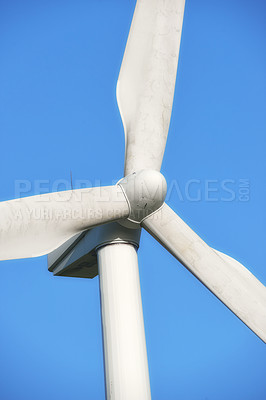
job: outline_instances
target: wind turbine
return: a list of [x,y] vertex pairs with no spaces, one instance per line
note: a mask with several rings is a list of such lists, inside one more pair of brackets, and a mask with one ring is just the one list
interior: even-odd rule
[[[107,398],[150,398],[139,284],[137,270],[136,246],[138,246],[140,227],[144,227],[180,261],[261,338],[265,341],[265,311],[266,299],[265,288],[240,264],[228,257],[211,249],[164,203],[167,183],[159,172],[169,125],[183,15],[184,1],[148,1],[138,2],[118,82],[118,101],[126,133],[126,149],[125,176],[116,186],[56,193],[1,203],[1,260],[36,256],[50,252],[70,239],[67,249],[78,245],[84,237],[71,238],[80,232],[93,228],[86,236],[90,241],[92,236],[96,236],[94,245],[98,255],[98,262],[101,284],[102,311],[107,383]],[[120,222],[98,228],[93,227],[114,221]]]

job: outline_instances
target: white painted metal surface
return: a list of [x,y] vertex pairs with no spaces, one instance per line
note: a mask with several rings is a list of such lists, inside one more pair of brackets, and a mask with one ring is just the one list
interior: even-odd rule
[[165,204],[160,210],[146,218],[142,223],[143,227],[191,272],[240,319],[266,343],[266,288],[253,274],[237,261],[226,255],[211,248],[168,206]]
[[125,177],[117,183],[121,186],[129,205],[130,211],[128,219],[130,221],[138,226],[143,219],[163,205],[167,191],[167,184],[163,175],[159,172],[155,170],[140,170],[140,171]]
[[93,279],[98,273],[98,267],[96,249],[104,245],[111,243],[129,243],[134,244],[138,249],[141,232],[141,228],[135,229],[129,229],[123,226],[118,222],[111,222],[91,229],[75,236],[57,249],[48,255],[48,269],[55,275],[88,278]]
[[104,345],[106,390],[107,400],[146,400],[151,399],[145,337],[142,308],[138,267],[137,253],[136,249],[132,244],[112,244],[101,247],[98,251],[98,264],[100,280],[102,322]]
[[126,142],[125,169],[125,176],[140,169],[151,169],[160,170],[167,138],[172,108],[183,20],[185,0],[138,0],[135,10],[117,85],[117,100],[124,126]]
[[0,260],[4,260],[39,256],[50,252],[79,232],[83,231],[98,225],[127,217],[129,213],[128,205],[122,190],[118,185],[113,186],[85,189],[79,189],[71,191],[65,191],[34,196],[2,202],[0,202],[0,213],[1,217],[0,230]]

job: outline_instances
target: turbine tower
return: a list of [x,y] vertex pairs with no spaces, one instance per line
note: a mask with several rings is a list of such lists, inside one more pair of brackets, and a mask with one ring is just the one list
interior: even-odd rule
[[151,398],[139,277],[137,252],[142,227],[161,244],[261,339],[266,342],[266,287],[240,263],[228,256],[208,246],[165,202],[167,184],[160,171],[169,128],[175,84],[184,11],[185,0],[137,0],[135,11],[117,84],[117,100],[124,128],[126,145],[124,175],[116,185],[111,186],[44,194],[0,203],[0,260],[34,257],[48,254],[48,268],[54,275],[92,278],[98,274],[100,278],[101,309],[105,367],[106,394],[107,400],[147,400]]

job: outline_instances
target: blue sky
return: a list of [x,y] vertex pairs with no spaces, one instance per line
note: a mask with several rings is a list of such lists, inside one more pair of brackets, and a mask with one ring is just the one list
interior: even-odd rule
[[[70,0],[8,1],[0,0],[0,178],[0,201],[17,197],[19,181],[27,182],[29,196],[42,191],[69,188],[71,169],[75,188],[82,183],[107,185],[120,178],[123,172],[124,136],[115,96],[116,83],[135,4],[134,0]],[[265,186],[266,106],[266,3],[261,0],[187,0],[173,113],[162,169],[171,190],[168,202],[175,211],[213,247],[238,259],[266,285],[265,246],[266,237]],[[172,257],[143,230],[139,255],[140,273],[152,394],[154,400],[236,400],[266,400],[266,346]],[[47,257],[1,262],[0,297],[0,400],[85,399],[104,399],[104,383],[98,278],[91,280],[53,277],[47,270]]]

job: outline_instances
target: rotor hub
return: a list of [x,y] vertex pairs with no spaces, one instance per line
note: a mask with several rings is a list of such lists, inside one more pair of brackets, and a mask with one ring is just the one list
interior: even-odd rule
[[163,204],[166,196],[167,188],[167,184],[163,175],[159,172],[155,170],[141,170],[133,173],[120,180],[118,184],[122,189],[127,200],[130,210],[130,214],[127,220],[131,223],[131,227],[138,227],[142,220],[160,208]]

